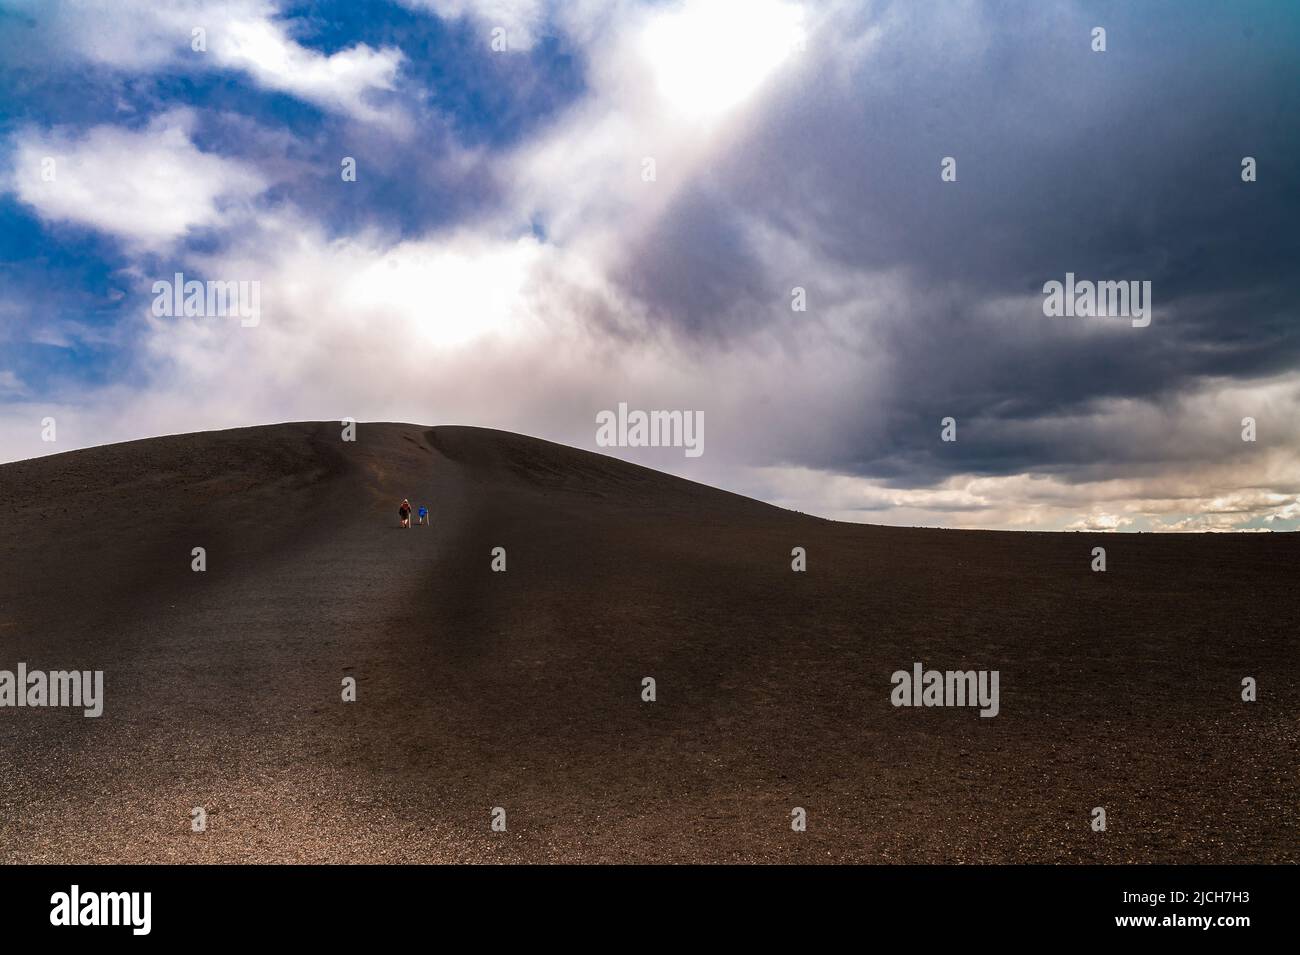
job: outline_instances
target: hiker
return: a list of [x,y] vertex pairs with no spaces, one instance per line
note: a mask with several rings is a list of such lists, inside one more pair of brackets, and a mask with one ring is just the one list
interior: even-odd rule
[[404,499],[399,508],[399,527],[410,528],[411,526],[410,518],[412,509],[408,499]]
[[417,512],[418,518],[417,523],[423,525],[428,526],[429,523],[428,518],[428,508],[424,505],[420,505]]

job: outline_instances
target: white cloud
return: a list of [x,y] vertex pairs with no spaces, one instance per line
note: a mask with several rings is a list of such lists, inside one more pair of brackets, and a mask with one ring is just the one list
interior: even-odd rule
[[327,56],[299,45],[287,36],[282,25],[264,16],[231,18],[210,33],[210,50],[220,66],[245,71],[264,87],[286,92],[308,101],[369,121],[395,120],[394,112],[371,105],[367,95],[377,91],[391,91],[404,56],[397,49],[376,50],[363,43]]
[[198,150],[188,136],[186,113],[170,113],[156,119],[148,128],[139,132],[112,126],[97,126],[78,136],[29,128],[16,133],[8,189],[47,221],[75,223],[121,237],[140,249],[162,248],[193,230],[214,226],[266,188],[267,183],[256,171],[240,163]]
[[1121,517],[1115,514],[1097,513],[1092,514],[1066,525],[1065,530],[1110,531],[1117,531],[1131,526],[1135,522],[1133,517]]
[[[368,121],[399,125],[404,119],[394,106],[374,103],[376,96],[392,90],[404,57],[398,48],[375,49],[363,43],[327,55],[298,43],[290,33],[294,24],[279,17],[277,5],[267,0],[118,0],[43,0],[30,6],[31,13],[58,41],[53,47],[126,72],[150,72],[168,69],[220,69],[244,72],[263,88],[284,92],[328,109]],[[206,51],[193,50],[194,30],[204,30]]]
[[[756,468],[745,492],[790,508],[840,520],[887,524],[966,528],[1000,528],[1047,531],[1143,531],[1166,532],[1255,530],[1261,522],[1283,531],[1300,525],[1300,482],[1281,480],[1277,486],[1292,488],[1290,493],[1272,492],[1236,497],[1229,504],[1196,494],[1189,479],[1185,487],[1171,487],[1167,476],[1075,483],[1054,476],[1031,473],[989,477],[954,475],[932,488],[893,488],[878,480],[799,467]],[[1266,476],[1254,464],[1247,462],[1220,468],[1198,468],[1197,480],[1207,486],[1245,484]],[[1300,466],[1300,453],[1279,449],[1278,459],[1290,462],[1294,474]]]

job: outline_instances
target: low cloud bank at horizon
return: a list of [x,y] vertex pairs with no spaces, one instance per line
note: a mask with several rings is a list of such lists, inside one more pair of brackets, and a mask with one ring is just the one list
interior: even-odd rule
[[[1033,529],[1290,530],[1300,526],[1299,268],[1300,9],[1284,3],[879,3],[398,0],[383,2],[0,0],[0,461],[161,434],[293,420],[387,420],[491,426],[598,450],[822,516],[884,523]],[[705,450],[597,448],[596,415],[619,406],[700,411]],[[1151,282],[1151,321],[1044,315],[1044,286],[1066,278]],[[153,286],[174,277],[260,283],[260,321],[156,315]],[[44,418],[57,420],[58,442],[42,442]],[[1255,159],[1256,181],[1242,181],[1243,157]],[[957,440],[941,441],[942,419],[952,417]],[[1242,441],[1243,418],[1255,419],[1256,441]],[[793,288],[805,290],[806,311],[792,310]]]

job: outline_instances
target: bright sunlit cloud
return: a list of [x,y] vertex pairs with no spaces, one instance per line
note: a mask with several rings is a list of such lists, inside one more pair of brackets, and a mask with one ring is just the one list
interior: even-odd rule
[[715,119],[743,103],[805,43],[804,11],[800,6],[773,0],[736,1],[681,6],[662,13],[649,24],[642,38],[641,51],[651,68],[660,94],[677,115],[700,121]]
[[523,292],[540,255],[540,244],[529,236],[514,242],[495,244],[475,241],[464,245],[441,245],[433,242],[405,243],[350,274],[342,286],[341,305],[363,315],[401,316],[415,346],[457,346],[491,334],[507,334],[527,325],[531,315]]

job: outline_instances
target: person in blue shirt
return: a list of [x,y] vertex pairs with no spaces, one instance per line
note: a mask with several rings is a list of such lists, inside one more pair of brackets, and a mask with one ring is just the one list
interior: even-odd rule
[[428,508],[424,505],[420,505],[417,512],[418,516],[417,524],[429,525],[428,514]]

